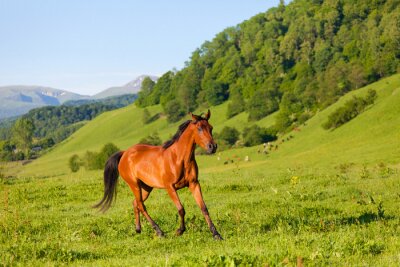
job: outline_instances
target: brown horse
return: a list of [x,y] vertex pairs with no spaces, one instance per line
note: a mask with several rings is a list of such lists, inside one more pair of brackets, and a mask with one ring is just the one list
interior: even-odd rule
[[140,213],[144,215],[153,228],[160,237],[164,235],[162,231],[149,215],[146,210],[144,202],[149,196],[153,188],[162,188],[166,189],[177,208],[180,218],[180,227],[175,233],[180,236],[185,230],[185,220],[184,222],[185,211],[176,191],[188,186],[202,212],[214,238],[218,240],[222,239],[215,227],[210,217],[205,203],[203,199],[200,185],[198,179],[198,167],[195,158],[195,148],[197,144],[211,154],[216,152],[217,146],[212,137],[212,127],[208,122],[211,115],[209,109],[205,117],[191,114],[191,119],[180,125],[178,130],[171,140],[168,141],[161,146],[154,146],[142,144],[138,144],[131,147],[127,150],[118,152],[111,156],[106,163],[104,173],[104,195],[101,201],[93,207],[106,211],[109,208],[116,196],[116,186],[119,173],[129,186],[135,197],[133,204],[135,216],[136,230],[137,234],[141,232]]

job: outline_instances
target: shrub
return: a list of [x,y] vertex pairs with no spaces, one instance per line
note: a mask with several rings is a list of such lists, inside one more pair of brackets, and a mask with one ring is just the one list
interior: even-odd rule
[[69,166],[72,172],[77,172],[80,168],[81,163],[80,160],[79,156],[76,154],[75,154],[71,156],[69,160]]
[[117,146],[112,143],[108,143],[106,144],[105,144],[100,152],[96,152],[88,151],[85,154],[84,158],[84,162],[85,168],[89,170],[102,169],[104,168],[105,164],[109,157],[120,150]]
[[176,122],[180,120],[185,114],[181,105],[179,101],[175,99],[166,103],[164,110],[167,116],[168,121],[171,122]]
[[351,99],[345,102],[344,106],[340,107],[333,112],[328,116],[328,120],[322,126],[325,130],[331,129],[335,129],[351,120],[363,112],[368,106],[373,104],[377,96],[376,91],[370,89],[367,94],[364,98],[355,96]]
[[243,136],[244,145],[247,146],[252,146],[267,142],[273,141],[277,139],[277,133],[276,129],[272,127],[268,128],[261,127],[257,125],[252,126],[244,129],[242,134]]
[[102,169],[103,167],[99,160],[99,153],[94,152],[90,151],[86,151],[84,158],[84,165],[87,170],[89,170]]
[[221,140],[225,142],[229,145],[231,146],[234,145],[239,138],[240,134],[238,130],[237,129],[233,127],[229,127],[225,126],[219,134],[217,135],[219,140]]
[[100,165],[101,163],[101,169],[103,168],[105,164],[109,157],[120,150],[115,144],[111,143],[108,143],[104,145],[102,149],[98,155],[98,160]]
[[139,143],[144,144],[153,145],[158,146],[156,145],[161,145],[162,142],[157,132],[156,132],[152,134],[151,134],[146,137],[142,138],[139,142]]
[[149,123],[151,119],[151,115],[147,108],[146,108],[143,110],[142,119],[143,124],[147,124]]

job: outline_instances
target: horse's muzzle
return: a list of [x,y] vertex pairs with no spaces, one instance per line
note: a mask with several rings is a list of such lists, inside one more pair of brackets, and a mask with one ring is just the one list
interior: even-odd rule
[[217,144],[213,143],[215,144],[209,143],[207,146],[207,153],[210,154],[214,154],[216,152],[217,148]]

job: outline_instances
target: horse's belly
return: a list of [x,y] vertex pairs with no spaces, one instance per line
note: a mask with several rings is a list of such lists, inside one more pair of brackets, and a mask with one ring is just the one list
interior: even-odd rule
[[159,167],[155,164],[151,162],[141,162],[135,166],[136,172],[135,176],[147,185],[154,188],[163,188],[165,187],[161,176]]

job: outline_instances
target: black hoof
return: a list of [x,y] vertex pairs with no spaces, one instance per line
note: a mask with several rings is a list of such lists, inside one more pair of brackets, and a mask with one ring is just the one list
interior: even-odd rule
[[140,234],[141,232],[141,228],[137,228],[135,229],[136,233]]
[[223,240],[223,239],[220,234],[216,233],[218,234],[214,234],[213,236],[214,240]]
[[184,233],[185,229],[186,228],[181,229],[180,227],[178,230],[177,228],[176,235],[178,236],[182,235]]
[[166,236],[165,235],[162,231],[157,231],[156,233],[158,237],[162,238]]

